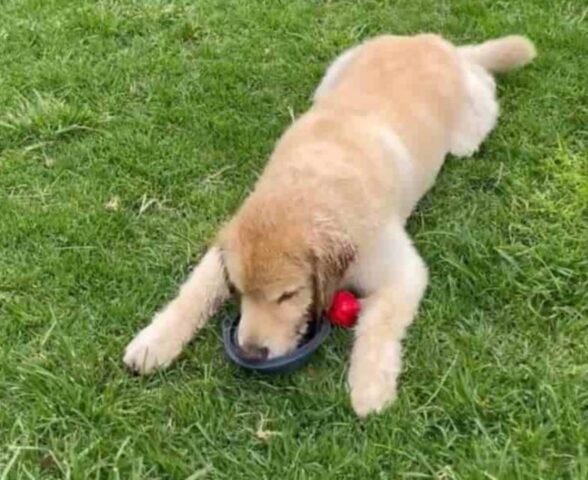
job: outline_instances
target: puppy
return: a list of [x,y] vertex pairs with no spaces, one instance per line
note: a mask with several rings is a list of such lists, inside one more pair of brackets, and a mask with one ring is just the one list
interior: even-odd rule
[[349,372],[352,406],[359,417],[381,410],[395,398],[401,365],[401,341],[416,313],[427,284],[427,269],[403,227],[413,208],[432,185],[448,153],[458,156],[471,156],[495,125],[498,113],[493,75],[529,63],[536,54],[533,45],[523,37],[511,36],[471,46],[456,47],[438,35],[424,34],[411,37],[381,36],[347,50],[331,64],[314,95],[312,108],[292,125],[280,139],[252,194],[219,234],[215,242],[174,298],[128,346],[123,361],[132,369],[144,374],[169,365],[233,290],[240,296],[242,318],[238,331],[238,343],[246,356],[259,359],[276,357],[295,349],[311,318],[327,309],[336,290],[342,287],[353,288],[364,296],[363,310],[357,324]]

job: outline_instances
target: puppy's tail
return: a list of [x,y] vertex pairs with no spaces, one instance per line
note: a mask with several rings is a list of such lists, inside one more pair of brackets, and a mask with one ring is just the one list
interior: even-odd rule
[[537,53],[533,43],[524,36],[513,35],[487,41],[481,44],[464,46],[458,48],[459,53],[470,62],[477,64],[489,71],[495,73],[502,73],[518,67],[524,66],[533,60]]

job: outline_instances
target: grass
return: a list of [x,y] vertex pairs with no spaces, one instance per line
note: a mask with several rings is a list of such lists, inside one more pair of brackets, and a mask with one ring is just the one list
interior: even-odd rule
[[[339,1],[130,1],[0,0],[0,409],[0,480],[49,478],[178,479],[216,478],[353,479],[588,479],[588,99],[586,77],[588,11],[582,2],[535,0],[497,2],[489,0]],[[170,296],[220,224],[247,194],[280,132],[309,105],[309,97],[329,60],[345,47],[379,32],[412,33],[427,30],[440,32],[459,43],[510,33],[525,33],[536,41],[540,55],[533,65],[500,80],[502,120],[480,153],[468,161],[451,160],[410,223],[410,230],[431,271],[432,281],[420,314],[405,343],[406,360],[398,403],[381,415],[358,422],[350,408],[344,381],[351,336],[339,331],[304,371],[280,379],[255,378],[238,371],[223,359],[218,322],[212,322],[172,369],[146,379],[130,377],[122,367],[121,352],[132,336]]]

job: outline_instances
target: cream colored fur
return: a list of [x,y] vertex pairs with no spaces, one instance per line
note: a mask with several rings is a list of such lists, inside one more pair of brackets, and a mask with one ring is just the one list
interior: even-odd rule
[[332,64],[314,95],[314,106],[284,133],[251,195],[219,235],[216,245],[207,253],[177,295],[127,347],[124,360],[129,367],[144,374],[169,365],[229,294],[229,285],[241,292],[241,320],[238,341],[247,352],[274,357],[294,349],[312,310],[319,313],[327,308],[335,289],[345,286],[354,288],[364,296],[362,312],[356,328],[349,373],[352,406],[359,416],[379,411],[395,398],[402,354],[401,341],[414,318],[427,284],[427,269],[404,229],[404,224],[416,204],[434,182],[448,152],[463,156],[472,155],[495,125],[498,112],[492,71],[505,71],[529,62],[535,54],[532,44],[522,37],[507,37],[477,45],[457,48],[437,35],[428,34],[411,37],[381,36],[346,51]]

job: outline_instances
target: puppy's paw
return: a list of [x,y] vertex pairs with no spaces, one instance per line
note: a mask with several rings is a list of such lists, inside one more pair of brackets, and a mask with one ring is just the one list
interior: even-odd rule
[[349,383],[351,391],[351,403],[354,410],[359,417],[365,417],[372,413],[379,413],[396,398],[396,385],[401,366],[401,347],[399,342],[386,342],[372,350],[368,349],[356,348],[353,355],[349,373]]
[[139,332],[126,348],[123,360],[126,365],[132,370],[141,374],[146,374],[150,373],[156,369],[167,367],[180,353],[183,345],[182,341],[175,337],[173,333],[168,330],[170,328],[155,322]]
[[351,388],[351,401],[353,409],[358,416],[363,418],[372,413],[378,413],[395,400],[396,396],[396,388],[395,383],[391,383],[367,382],[356,382]]

